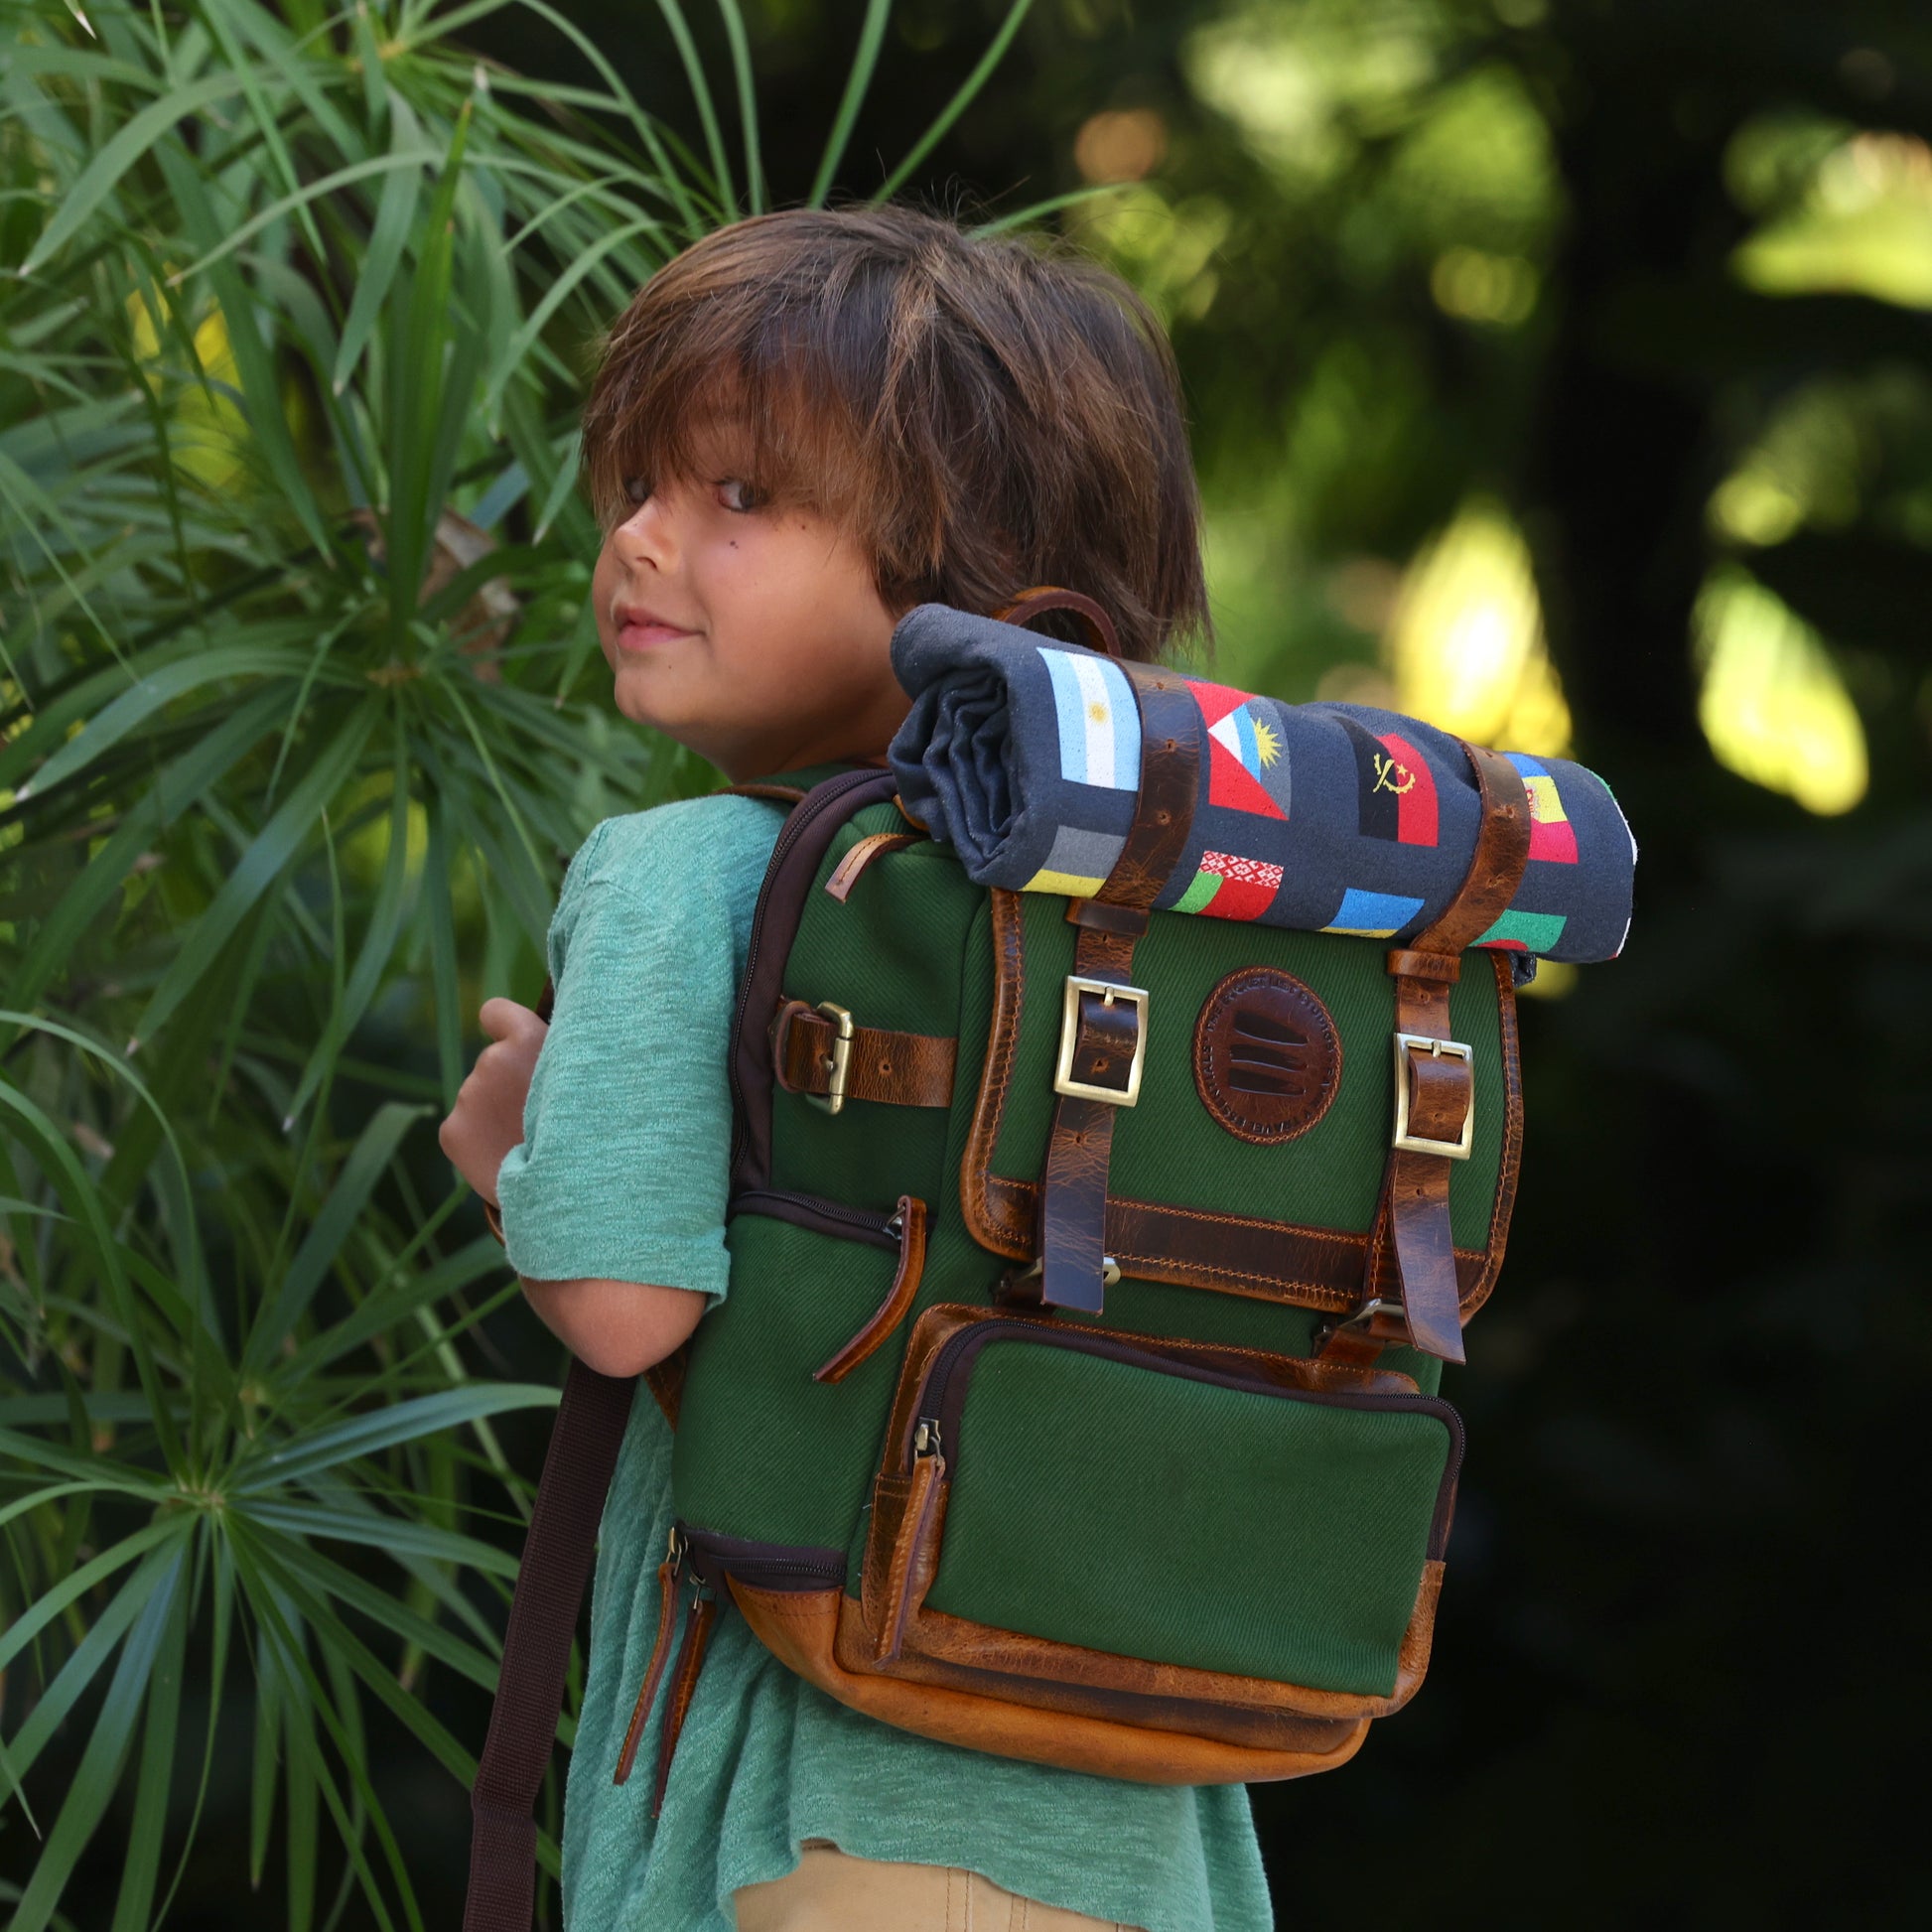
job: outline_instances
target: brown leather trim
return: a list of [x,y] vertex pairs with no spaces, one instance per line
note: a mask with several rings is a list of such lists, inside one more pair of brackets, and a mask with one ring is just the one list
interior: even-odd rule
[[863,872],[877,859],[892,851],[899,850],[924,842],[920,833],[878,832],[863,837],[848,851],[826,882],[825,893],[842,903],[847,899]]
[[[950,1105],[957,1048],[955,1038],[855,1026],[848,1052],[845,1097],[849,1100],[939,1109]],[[779,1006],[771,1031],[771,1061],[776,1082],[788,1092],[824,1095],[830,1091],[836,1031],[833,1022],[806,1002],[788,998]]]
[[655,1786],[649,1815],[654,1819],[659,1816],[678,1742],[695,1691],[719,1605],[715,1595],[700,1596],[689,1616],[671,1687],[660,1743]]
[[672,1353],[643,1371],[643,1378],[648,1391],[657,1404],[667,1424],[674,1432],[677,1427],[681,1408],[681,1397],[689,1356],[689,1342],[679,1345]]
[[1142,763],[1134,816],[1122,851],[1094,898],[1113,905],[1150,910],[1185,853],[1199,789],[1198,769],[1206,752],[1200,711],[1179,672],[1130,661],[1120,665],[1133,687],[1140,715]]
[[837,1383],[871,1356],[897,1327],[912,1304],[922,1276],[927,1244],[927,1212],[924,1201],[908,1195],[900,1197],[895,1214],[899,1224],[898,1262],[887,1296],[868,1322],[814,1373],[814,1381]]
[[1145,908],[1110,903],[1100,899],[1071,898],[1066,903],[1065,918],[1068,923],[1138,938],[1145,934],[1152,914]]
[[1232,1741],[1293,1747],[1304,1727],[1389,1716],[1412,1700],[1426,1677],[1445,1565],[1435,1559],[1424,1564],[1414,1607],[1399,1650],[1395,1689],[1385,1697],[1343,1693],[1126,1657],[995,1628],[924,1607],[905,1620],[901,1647],[889,1661],[875,1661],[866,1646],[873,1633],[862,1603],[846,1599],[834,1653],[846,1668],[883,1670],[920,1682],[949,1683],[990,1691],[1003,1684],[1004,1695],[1053,1709],[1148,1725],[1159,1729],[1213,1730]]
[[658,1566],[659,1618],[646,1670],[621,1745],[613,1780],[620,1785],[625,1783],[631,1770],[638,1743],[667,1661],[677,1605],[675,1563],[669,1556]]
[[1009,1193],[990,1172],[1012,1075],[1024,998],[1025,971],[1023,917],[1019,894],[992,888],[987,897],[994,958],[994,984],[988,1043],[977,1097],[961,1163],[959,1199],[968,1230],[980,1245],[1009,1259],[1031,1261],[1038,1208],[1031,1186],[1024,1204]]
[[1071,1770],[1163,1785],[1274,1781],[1339,1767],[1351,1757],[1367,1731],[1366,1720],[1304,1730],[1306,1747],[1269,1749],[1058,1710],[1033,1709],[952,1685],[851,1670],[838,1654],[842,1602],[849,1602],[838,1589],[783,1593],[761,1590],[732,1580],[731,1593],[754,1631],[779,1661],[847,1706],[887,1723],[942,1741]]
[[[1393,1146],[1387,1155],[1384,1179],[1364,1261],[1362,1307],[1375,1317],[1365,1333],[1331,1335],[1355,1359],[1373,1341],[1399,1339],[1447,1361],[1463,1361],[1461,1284],[1450,1236],[1450,1157],[1427,1147]],[[1395,1033],[1435,1041],[1450,1039],[1449,990],[1460,954],[1511,902],[1526,867],[1532,817],[1524,781],[1512,763],[1499,753],[1463,743],[1481,800],[1478,832],[1467,872],[1449,903],[1410,947],[1390,949],[1386,963],[1394,982]],[[1452,1144],[1460,1138],[1474,1103],[1474,1069],[1467,1059],[1409,1047],[1400,1056],[1394,1077],[1405,1085],[1409,1131],[1416,1140]]]
[[[1105,1249],[1130,1276],[1338,1313],[1358,1304],[1369,1236],[1109,1196]],[[959,1173],[962,1215],[975,1242],[998,1256],[1024,1263],[1034,1260],[1038,1211],[1038,1183],[991,1172],[1011,1083],[1025,991],[1024,926],[1019,896],[994,889],[988,896],[995,979],[989,1041]],[[1498,1275],[1517,1183],[1522,1136],[1520,1051],[1509,955],[1498,951],[1489,957],[1499,991],[1498,1027],[1505,1115],[1496,1190],[1484,1249],[1454,1249],[1458,1301],[1465,1319],[1486,1300]]]

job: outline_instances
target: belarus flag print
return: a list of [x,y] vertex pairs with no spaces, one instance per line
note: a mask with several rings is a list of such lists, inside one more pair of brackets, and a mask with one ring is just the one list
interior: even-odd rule
[[1284,821],[1289,817],[1290,775],[1283,731],[1272,715],[1274,702],[1210,682],[1188,679],[1188,685],[1206,725],[1209,744],[1209,803]]
[[1204,850],[1194,880],[1173,910],[1249,921],[1259,918],[1273,901],[1284,877],[1284,867],[1233,855]]

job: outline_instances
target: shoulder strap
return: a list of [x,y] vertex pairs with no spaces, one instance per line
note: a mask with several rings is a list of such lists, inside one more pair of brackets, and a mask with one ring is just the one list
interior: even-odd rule
[[637,1380],[605,1377],[573,1358],[549,1445],[515,1586],[495,1701],[472,1795],[473,1838],[463,1932],[530,1932],[534,1910],[535,1802],[554,1744],[577,1614],[593,1563],[598,1528]]

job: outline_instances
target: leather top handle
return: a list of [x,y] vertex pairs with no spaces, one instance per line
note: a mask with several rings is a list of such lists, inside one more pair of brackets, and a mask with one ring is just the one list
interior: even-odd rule
[[1067,612],[1077,619],[1090,646],[1119,661],[1122,654],[1113,621],[1099,604],[1079,593],[1054,586],[1037,586],[1020,593],[992,614],[995,620],[1025,627],[1037,618],[1052,612]]

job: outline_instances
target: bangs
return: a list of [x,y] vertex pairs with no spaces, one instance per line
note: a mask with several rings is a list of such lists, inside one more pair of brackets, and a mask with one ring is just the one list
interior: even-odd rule
[[771,292],[745,285],[685,288],[675,261],[648,284],[611,334],[584,417],[583,466],[593,510],[606,533],[632,511],[631,480],[655,488],[668,482],[708,483],[731,478],[749,483],[770,500],[811,510],[855,529],[865,487],[867,423],[856,419],[846,386],[830,376],[822,341],[806,316],[772,303]]

